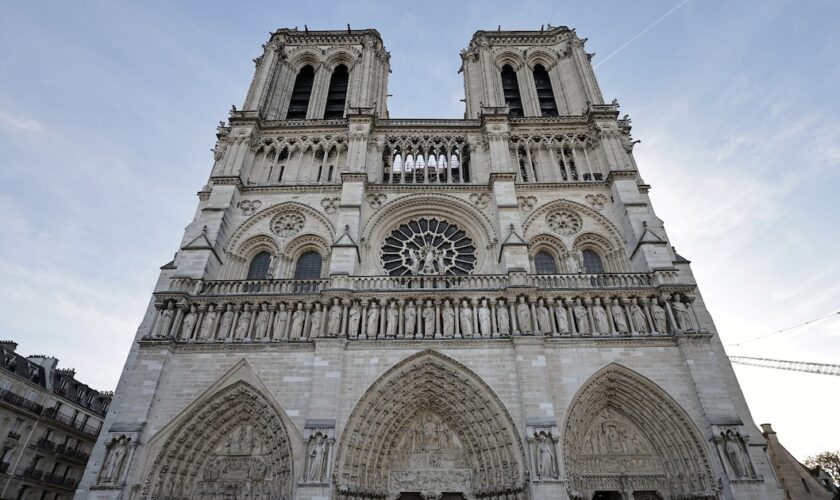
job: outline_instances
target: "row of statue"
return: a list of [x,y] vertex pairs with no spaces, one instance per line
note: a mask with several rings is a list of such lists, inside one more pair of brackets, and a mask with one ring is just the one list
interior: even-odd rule
[[172,300],[159,305],[159,310],[150,338],[171,338],[191,342],[262,341],[299,341],[324,337],[339,337],[352,339],[506,337],[513,335],[579,336],[599,335],[608,336],[666,334],[678,332],[699,332],[699,325],[689,297],[676,294],[662,297],[605,298],[549,298],[520,296],[514,299],[439,299],[341,300],[335,297],[329,302],[266,303],[237,305],[231,304],[176,305]]

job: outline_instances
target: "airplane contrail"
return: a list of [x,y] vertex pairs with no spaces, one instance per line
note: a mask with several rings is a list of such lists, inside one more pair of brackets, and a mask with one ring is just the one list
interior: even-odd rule
[[684,0],[678,4],[650,25],[638,33],[614,51],[607,56],[601,61],[595,64],[593,68],[596,68],[607,61],[629,45],[648,31],[664,20],[681,7],[686,4],[689,0]]

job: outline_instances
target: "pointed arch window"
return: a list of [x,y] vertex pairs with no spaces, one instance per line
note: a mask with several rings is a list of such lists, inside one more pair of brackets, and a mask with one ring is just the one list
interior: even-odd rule
[[343,64],[336,67],[331,77],[327,98],[324,119],[329,119],[342,118],[344,115],[345,105],[349,81],[349,75],[348,68]]
[[583,264],[586,273],[593,274],[600,274],[605,273],[601,257],[597,252],[589,249],[582,250]]
[[541,251],[536,254],[534,259],[535,269],[537,274],[557,274],[557,266],[554,258],[548,251]]
[[558,116],[558,110],[549,75],[545,68],[541,64],[537,64],[534,68],[533,73],[541,114],[543,116]]
[[504,65],[501,72],[502,86],[505,103],[508,107],[510,116],[520,117],[523,116],[523,106],[516,73],[510,65]]
[[308,251],[301,255],[296,265],[294,279],[317,279],[321,278],[322,257],[317,251]]
[[286,119],[305,119],[306,117],[315,76],[314,69],[311,65],[305,65],[299,72],[296,78],[291,97]]
[[258,279],[266,279],[268,276],[271,260],[271,253],[264,251],[257,254],[251,261],[248,271],[247,279],[251,280]]

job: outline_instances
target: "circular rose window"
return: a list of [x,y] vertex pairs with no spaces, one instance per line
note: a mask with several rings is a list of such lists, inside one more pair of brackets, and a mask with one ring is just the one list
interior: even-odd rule
[[382,263],[386,271],[392,276],[425,275],[465,275],[474,271],[476,260],[476,253],[474,243],[465,232],[455,225],[436,218],[421,218],[399,225],[385,240],[382,247]]

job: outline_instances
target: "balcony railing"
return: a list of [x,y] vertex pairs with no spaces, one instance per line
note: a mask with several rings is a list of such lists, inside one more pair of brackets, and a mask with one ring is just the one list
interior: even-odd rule
[[677,284],[678,274],[672,271],[660,271],[655,273],[617,273],[595,274],[537,275],[530,274],[513,275],[413,276],[339,276],[330,279],[306,280],[269,279],[263,280],[205,280],[179,279],[173,280],[169,292],[181,292],[198,296],[273,295],[298,295],[317,294],[329,289],[335,289],[365,292],[411,290],[502,290],[511,286],[523,286],[563,290],[641,288]]
[[50,419],[73,429],[74,430],[95,438],[99,433],[99,428],[88,424],[84,424],[81,420],[76,421],[72,418],[59,412],[54,408],[50,408],[44,411],[44,416]]
[[43,411],[43,407],[39,404],[25,398],[8,390],[0,390],[0,400],[28,410],[34,413],[39,414]]
[[36,441],[35,445],[39,448],[50,451],[55,451],[56,443],[44,438],[42,438]]
[[56,446],[56,453],[66,458],[82,463],[86,463],[89,457],[87,453],[71,448],[67,448],[64,444]]

